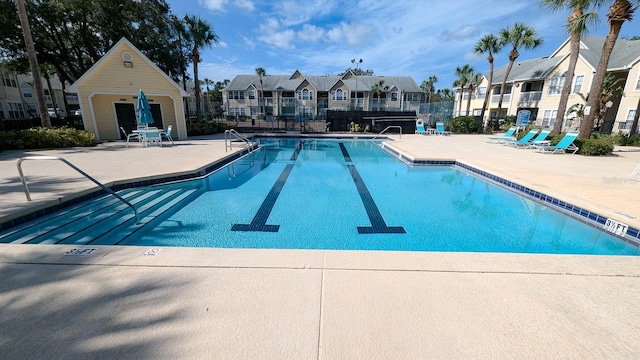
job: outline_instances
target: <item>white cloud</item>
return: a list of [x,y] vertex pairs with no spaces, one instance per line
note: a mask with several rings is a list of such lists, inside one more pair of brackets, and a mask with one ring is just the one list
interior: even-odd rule
[[302,30],[298,32],[298,36],[301,40],[311,42],[317,42],[321,40],[325,33],[325,31],[321,28],[310,24],[306,24],[302,26]]
[[283,49],[294,49],[293,41],[295,37],[295,32],[290,29],[282,29],[277,19],[271,18],[272,19],[267,19],[265,23],[260,25],[258,30],[259,34],[258,39],[267,44]]
[[256,45],[253,39],[249,38],[245,36],[241,37],[249,49],[254,50],[256,47]]
[[227,2],[229,0],[198,0],[198,3],[208,9],[213,11],[217,11],[221,12],[224,11],[224,6]]
[[353,47],[359,47],[376,37],[377,37],[377,29],[373,26],[366,24],[359,23],[353,24],[348,24],[343,22],[327,31],[328,40],[335,43],[345,43]]
[[[226,10],[227,4],[230,4],[229,0],[198,0],[198,3],[208,9],[215,12],[225,12]],[[247,10],[253,11],[255,8],[254,4],[252,0],[233,0],[231,4]]]

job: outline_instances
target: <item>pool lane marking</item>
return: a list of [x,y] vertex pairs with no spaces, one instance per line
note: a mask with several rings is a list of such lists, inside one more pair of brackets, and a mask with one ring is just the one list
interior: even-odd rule
[[[358,226],[357,229],[359,234],[389,234],[393,233],[397,234],[402,233],[406,233],[405,229],[401,226],[387,226],[374,200],[356,168],[354,164],[347,164],[347,166],[360,196],[372,226],[368,227]],[[346,148],[343,143],[339,143],[345,162],[350,163],[352,162],[351,158]]]
[[[282,172],[265,198],[262,204],[256,213],[250,224],[234,224],[230,231],[261,232],[279,232],[279,225],[270,225],[266,224],[269,216],[275,204],[286,181],[294,166],[294,164],[288,164]],[[303,146],[303,142],[301,140],[297,145],[295,150],[290,159],[290,160],[295,162]]]

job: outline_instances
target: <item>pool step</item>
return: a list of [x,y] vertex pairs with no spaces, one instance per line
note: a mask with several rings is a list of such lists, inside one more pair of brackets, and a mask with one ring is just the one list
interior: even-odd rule
[[138,211],[140,222],[135,225],[135,216],[131,208],[111,195],[106,195],[74,206],[57,213],[39,218],[16,227],[7,232],[0,235],[0,243],[59,244],[74,244],[78,245],[97,244],[107,245],[120,243],[132,234],[155,223],[158,218],[167,217],[176,210],[180,204],[199,195],[199,187],[191,186],[174,186],[170,187],[144,188],[121,190],[119,194],[135,206]]

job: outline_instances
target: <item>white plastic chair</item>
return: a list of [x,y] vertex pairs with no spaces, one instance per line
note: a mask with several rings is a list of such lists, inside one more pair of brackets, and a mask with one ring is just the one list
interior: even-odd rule
[[126,148],[128,148],[129,141],[132,140],[132,139],[137,141],[140,142],[141,140],[140,134],[135,133],[127,134],[123,127],[120,127],[121,130],[123,134],[126,138]]

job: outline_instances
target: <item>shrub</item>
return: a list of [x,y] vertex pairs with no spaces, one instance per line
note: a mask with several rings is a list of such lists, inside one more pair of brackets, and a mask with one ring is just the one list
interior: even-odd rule
[[476,117],[470,116],[460,116],[452,119],[449,123],[450,130],[455,133],[465,134],[478,132],[478,123],[475,118]]
[[225,123],[216,122],[198,121],[194,121],[187,124],[187,132],[189,136],[209,135],[223,132],[228,128]]
[[604,137],[602,138],[580,139],[575,140],[575,145],[579,147],[579,154],[590,156],[597,156],[608,155],[612,154],[614,147],[614,142],[612,137]]
[[614,143],[623,146],[640,146],[640,135],[632,135],[634,136],[626,135],[619,134],[614,137]]
[[89,133],[83,130],[78,130],[71,128],[64,127],[60,128],[35,128],[24,130],[15,130],[0,132],[0,148],[4,150],[38,149],[53,148],[78,147],[88,147],[95,146],[97,142],[94,134]]

